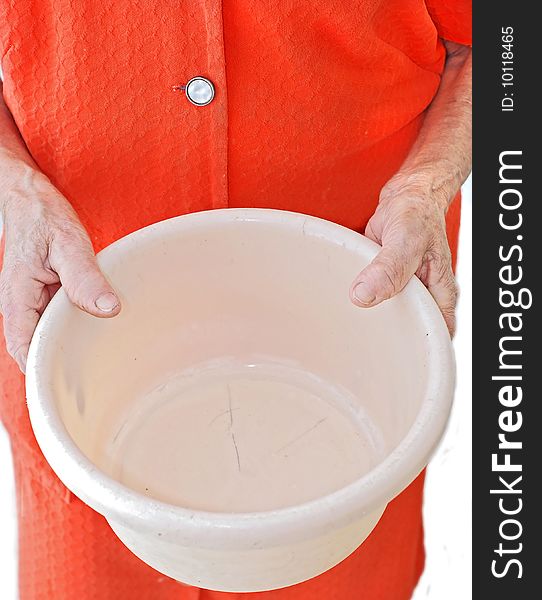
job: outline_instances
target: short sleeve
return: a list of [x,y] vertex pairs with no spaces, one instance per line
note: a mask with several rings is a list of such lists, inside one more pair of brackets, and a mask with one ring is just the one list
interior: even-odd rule
[[472,45],[472,0],[426,0],[426,5],[429,13],[436,27],[440,37],[452,42],[470,46]]

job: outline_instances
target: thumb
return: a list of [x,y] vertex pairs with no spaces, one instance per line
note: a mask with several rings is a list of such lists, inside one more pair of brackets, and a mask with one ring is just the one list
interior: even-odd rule
[[119,299],[113,289],[100,270],[90,242],[84,241],[66,242],[52,251],[50,258],[51,267],[58,275],[65,291],[71,302],[89,314],[99,317],[112,317],[117,315],[121,308]]
[[350,296],[353,303],[361,307],[368,307],[375,306],[399,293],[407,284],[418,268],[420,260],[416,252],[408,251],[403,245],[396,244],[383,247],[375,258],[355,279],[350,290]]

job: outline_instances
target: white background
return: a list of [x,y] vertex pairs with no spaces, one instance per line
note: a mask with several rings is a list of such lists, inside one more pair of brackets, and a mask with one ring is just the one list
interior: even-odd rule
[[[471,262],[472,215],[471,185],[469,180],[464,187],[461,232],[457,273],[461,294],[458,310],[458,326],[455,344],[458,377],[455,404],[447,433],[428,470],[424,508],[427,557],[426,568],[413,600],[468,600],[472,598],[471,583],[471,402],[471,285],[472,281]],[[16,518],[13,479],[8,439],[0,425],[0,600],[16,600]]]

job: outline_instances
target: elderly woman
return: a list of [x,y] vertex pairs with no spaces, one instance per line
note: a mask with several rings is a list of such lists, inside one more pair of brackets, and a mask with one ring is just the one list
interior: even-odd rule
[[[0,296],[6,350],[0,345],[1,415],[12,441],[20,522],[20,599],[206,600],[238,596],[184,586],[163,576],[138,560],[115,537],[104,520],[67,491],[49,469],[32,435],[24,400],[24,370],[30,339],[40,315],[61,284],[74,305],[99,318],[112,318],[122,310],[115,291],[97,268],[94,252],[142,226],[187,212],[224,207],[269,207],[313,214],[365,233],[383,246],[381,252],[344,293],[362,310],[393,296],[416,273],[430,290],[453,332],[456,291],[452,269],[459,223],[458,191],[470,168],[470,8],[468,0],[371,0],[341,1],[288,0],[281,2],[222,0],[81,2],[32,0],[1,1],[0,32],[4,98],[0,113],[0,200],[6,233]],[[246,595],[269,600],[401,600],[410,598],[424,563],[421,516],[422,476],[390,505],[369,539],[341,564],[313,580],[282,590]]]

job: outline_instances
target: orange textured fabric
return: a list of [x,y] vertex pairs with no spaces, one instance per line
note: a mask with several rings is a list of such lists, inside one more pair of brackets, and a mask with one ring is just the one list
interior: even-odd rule
[[[5,100],[35,161],[72,203],[89,232],[96,250],[149,223],[195,210],[247,206],[281,208],[317,215],[361,231],[374,211],[382,185],[397,170],[417,136],[426,109],[437,91],[446,53],[438,35],[469,44],[470,3],[414,0],[285,0],[278,5],[262,0],[163,0],[151,1],[0,0],[0,43]],[[12,439],[20,521],[20,596],[22,600],[179,600],[235,598],[242,595],[217,593],[178,584],[143,564],[118,541],[103,519],[67,491],[48,467],[33,437],[24,400],[24,381],[1,343],[0,348],[0,414]],[[272,592],[243,595],[249,600],[405,600],[410,597],[423,566],[421,507],[423,474],[389,506],[377,527],[360,549],[330,571],[303,584]],[[214,100],[204,108],[191,105],[182,92],[172,90],[197,75],[209,78],[217,89]],[[455,255],[459,218],[459,201],[448,212],[448,234]]]

